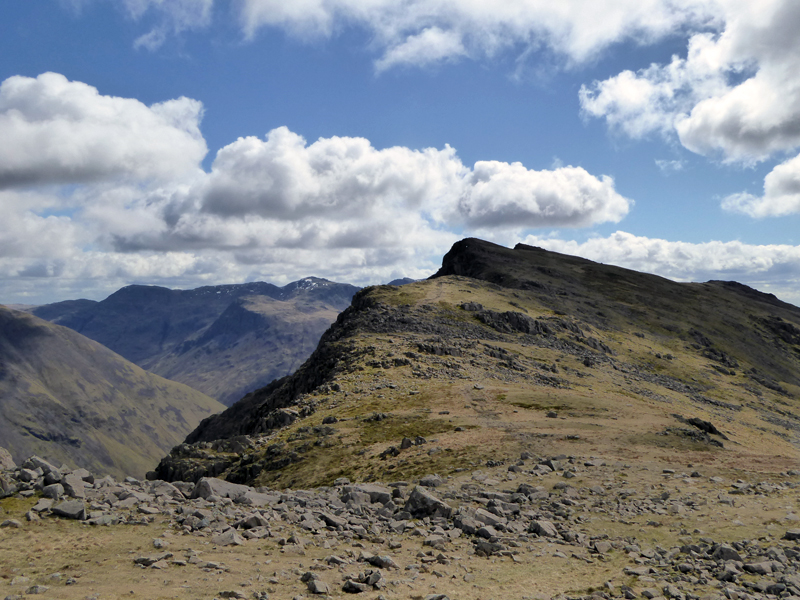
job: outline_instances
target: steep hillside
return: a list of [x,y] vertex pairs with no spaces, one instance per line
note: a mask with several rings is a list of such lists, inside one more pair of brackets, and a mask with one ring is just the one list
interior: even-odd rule
[[57,326],[31,315],[0,306],[0,440],[18,462],[34,453],[54,462],[90,468],[98,473],[141,476],[156,463],[161,455],[185,437],[203,418],[224,408],[218,402],[188,387],[148,373],[99,344],[63,327]]
[[246,296],[231,303],[217,320],[198,337],[184,342],[171,352],[148,362],[149,368],[170,379],[183,382],[212,396],[229,406],[254,389],[261,388],[275,379],[294,372],[315,349],[323,333],[335,320],[341,309],[325,302],[296,297],[284,301],[262,296]]
[[190,386],[227,404],[232,404],[244,394],[292,371],[310,355],[320,337],[341,310],[347,307],[357,287],[316,278],[308,278],[281,287],[261,282],[198,288],[193,290],[174,290],[153,286],[129,285],[99,303],[85,300],[63,302],[34,308],[33,314],[72,329],[102,344],[147,370]]
[[781,470],[797,466],[800,450],[800,309],[735,283],[686,284],[524,246],[512,250],[477,240],[464,240],[445,257],[441,271],[430,280],[399,287],[376,287],[363,290],[327,333],[310,359],[293,375],[249,395],[231,409],[206,420],[158,466],[159,477],[195,478],[205,473],[222,474],[234,481],[276,486],[328,484],[341,475],[358,480],[404,479],[435,471],[443,476],[466,467],[512,460],[523,451],[536,455],[599,455],[620,460],[665,458],[680,452],[686,462]]

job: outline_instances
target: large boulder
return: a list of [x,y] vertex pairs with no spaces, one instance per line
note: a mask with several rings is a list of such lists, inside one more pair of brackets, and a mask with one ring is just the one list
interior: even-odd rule
[[37,469],[41,469],[43,474],[47,474],[53,471],[60,471],[57,467],[39,456],[31,455],[21,466],[27,469],[35,470]]
[[64,476],[61,480],[60,484],[56,484],[63,486],[64,493],[72,498],[85,499],[85,488],[83,479],[73,473],[71,473]]
[[554,538],[559,536],[557,528],[552,522],[544,520],[537,520],[532,522],[529,527],[529,532],[534,533],[541,537],[550,537]]
[[18,488],[14,481],[9,477],[7,477],[0,473],[0,498],[10,495],[16,492]]
[[429,493],[426,489],[420,486],[416,486],[406,501],[405,508],[413,517],[438,516],[449,518],[454,510],[443,501]]
[[52,513],[58,516],[79,520],[86,520],[86,515],[85,506],[83,500],[70,500],[62,502],[51,509]]
[[385,504],[392,500],[392,492],[389,488],[376,484],[357,484],[353,485],[347,485],[343,487],[343,495],[354,494],[365,494],[369,496],[369,503],[376,503]]
[[250,486],[231,483],[227,481],[212,477],[203,477],[197,483],[192,494],[192,498],[200,498],[207,499],[211,496],[215,496],[219,498],[229,498],[234,499],[243,494],[254,491]]
[[737,550],[730,546],[725,544],[721,544],[716,548],[712,554],[712,559],[723,562],[726,561],[742,561],[742,557],[737,551]]

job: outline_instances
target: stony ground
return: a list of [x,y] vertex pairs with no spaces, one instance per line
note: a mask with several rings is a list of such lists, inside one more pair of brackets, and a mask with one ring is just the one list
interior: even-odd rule
[[341,481],[326,489],[277,491],[240,486],[209,478],[194,484],[97,478],[82,470],[70,472],[34,458],[0,477],[6,496],[0,503],[0,598],[262,598],[285,599],[349,596],[392,599],[618,598],[719,599],[739,600],[800,597],[800,526],[797,515],[800,475],[794,471],[755,475],[730,466],[700,467],[674,461],[628,464],[606,457],[543,457],[524,454],[512,464],[490,464],[443,479],[432,475],[418,481],[357,484]]

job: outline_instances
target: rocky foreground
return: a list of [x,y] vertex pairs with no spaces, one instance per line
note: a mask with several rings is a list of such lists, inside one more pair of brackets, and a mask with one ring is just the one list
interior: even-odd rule
[[[534,457],[525,453],[512,465],[491,464],[444,479],[432,475],[415,482],[355,484],[345,480],[314,490],[277,491],[204,478],[196,483],[97,478],[84,469],[59,468],[36,456],[1,473],[0,548],[3,554],[1,577],[5,600],[34,596],[44,598],[294,598],[356,594],[369,598],[472,599],[503,598],[666,598],[674,600],[800,598],[800,526],[795,515],[800,479],[794,470],[750,481],[661,465],[632,466],[600,458]],[[101,547],[93,555],[88,549],[93,543]]]

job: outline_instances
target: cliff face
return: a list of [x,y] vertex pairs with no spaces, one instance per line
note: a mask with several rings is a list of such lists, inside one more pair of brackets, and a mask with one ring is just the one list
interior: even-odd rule
[[[752,460],[762,452],[778,463],[797,459],[800,438],[800,309],[739,284],[716,282],[686,284],[526,246],[509,249],[473,239],[461,241],[444,257],[442,269],[430,280],[397,287],[381,286],[362,290],[322,338],[312,356],[292,375],[248,395],[230,410],[206,420],[158,466],[159,478],[193,478],[209,472],[239,482],[284,486],[330,483],[337,475],[367,479],[412,477],[424,469],[443,475],[466,465],[507,459],[522,448],[535,448],[543,454],[560,454],[588,445],[609,456],[684,450],[692,460]],[[424,440],[435,435],[436,445],[426,448]]]

